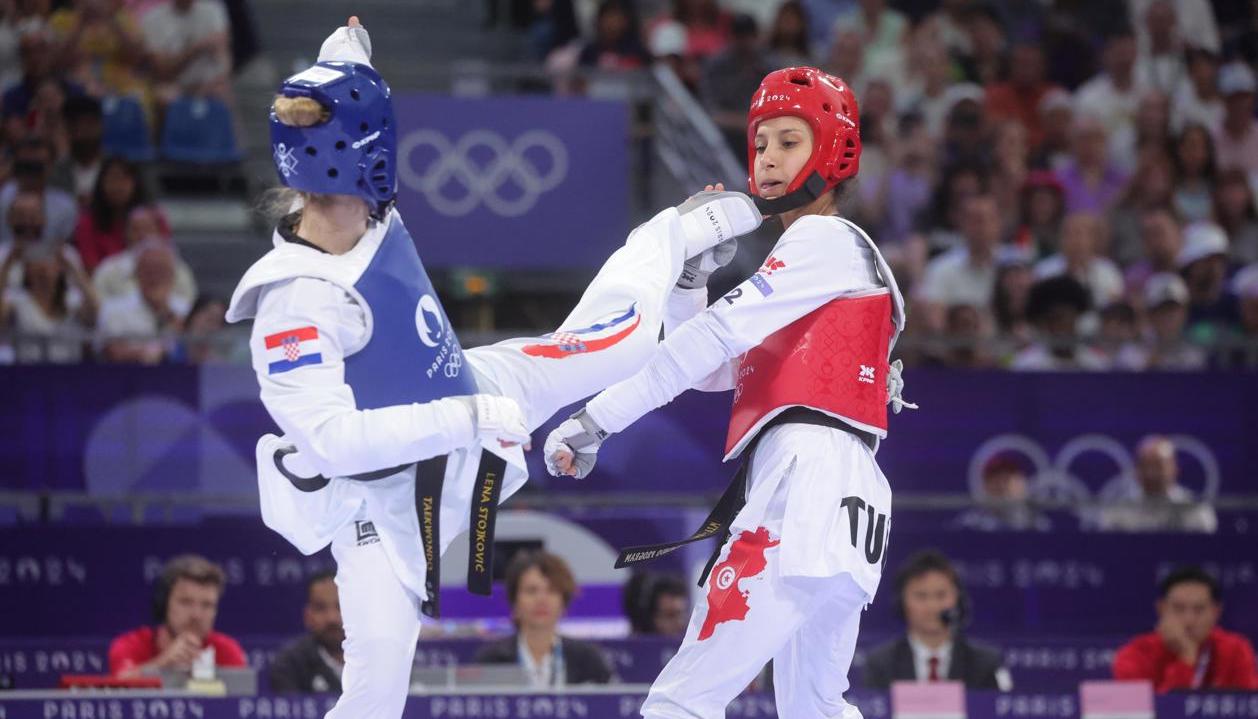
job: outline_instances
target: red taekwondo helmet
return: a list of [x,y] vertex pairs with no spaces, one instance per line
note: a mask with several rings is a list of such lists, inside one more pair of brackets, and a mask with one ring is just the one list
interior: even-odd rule
[[[812,67],[792,67],[772,72],[765,77],[752,99],[747,130],[750,191],[762,213],[773,215],[802,207],[835,187],[844,180],[857,174],[861,149],[858,106],[855,94],[842,79]],[[770,200],[759,198],[755,175],[755,135],[760,122],[780,116],[795,116],[807,122],[813,131],[813,149],[810,158],[788,187],[783,196]]]

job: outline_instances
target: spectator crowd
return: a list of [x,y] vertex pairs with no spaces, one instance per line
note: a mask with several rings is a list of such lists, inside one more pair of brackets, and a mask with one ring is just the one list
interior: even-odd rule
[[[767,71],[794,64],[818,65],[849,82],[860,99],[863,168],[843,211],[871,232],[910,298],[910,321],[900,352],[908,364],[1020,370],[1196,370],[1258,365],[1258,4],[1223,0],[1126,0],[1110,3],[1039,0],[519,0],[510,5],[527,54],[559,75],[568,70],[634,71],[665,62],[701,102],[740,163],[745,155],[745,117],[750,96]],[[230,354],[208,340],[222,325],[222,301],[202,295],[147,187],[145,167],[166,121],[186,99],[231,107],[232,28],[223,0],[0,0],[0,264],[0,362],[129,362],[200,361]]]
[[535,59],[556,70],[571,66],[619,70],[665,61],[704,104],[740,163],[745,155],[745,118],[751,95],[767,71],[800,63],[819,66],[847,81],[859,96],[863,156],[858,188],[848,196],[845,212],[871,232],[911,296],[910,326],[902,349],[907,362],[965,368],[1009,367],[1015,370],[1191,370],[1258,365],[1258,123],[1257,119],[1258,5],[1224,0],[1127,0],[1107,4],[1058,0],[675,0],[664,2],[549,0],[533,3],[523,20]]
[[0,341],[0,362],[78,362],[89,358],[117,362],[201,361],[215,355],[204,336],[222,325],[223,302],[199,295],[192,271],[179,255],[167,220],[148,190],[148,170],[167,119],[205,102],[230,107],[231,48],[228,15],[221,0],[75,0],[58,4],[43,0],[0,0]]

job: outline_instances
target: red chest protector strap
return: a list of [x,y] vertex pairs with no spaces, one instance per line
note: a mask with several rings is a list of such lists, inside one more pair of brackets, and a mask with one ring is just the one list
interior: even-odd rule
[[771,335],[742,358],[726,444],[726,459],[738,455],[774,416],[792,406],[807,407],[843,420],[858,429],[885,438],[887,426],[887,381],[889,348],[894,331],[890,291],[884,290],[868,296],[837,298]]

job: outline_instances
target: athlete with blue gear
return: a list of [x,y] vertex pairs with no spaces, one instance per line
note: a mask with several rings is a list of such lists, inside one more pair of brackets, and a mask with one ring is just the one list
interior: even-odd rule
[[557,332],[464,351],[424,269],[413,240],[396,209],[397,131],[388,86],[371,66],[370,39],[355,17],[325,41],[316,65],[284,81],[271,109],[272,148],[279,181],[294,191],[273,236],[274,248],[246,272],[232,298],[229,321],[253,320],[251,351],[264,405],[284,435],[261,437],[256,454],[263,521],[308,555],[331,544],[346,634],[343,693],[328,717],[398,717],[405,703],[422,615],[438,615],[439,558],[454,538],[470,528],[468,589],[487,593],[492,581],[492,519],[498,505],[527,480],[521,448],[533,430],[559,409],[634,374],[650,357],[660,336],[704,308],[706,275],[732,253],[734,238],[757,228],[762,218],[747,195],[729,192],[704,192],[677,208],[668,208],[631,232],[623,246],[612,254]]

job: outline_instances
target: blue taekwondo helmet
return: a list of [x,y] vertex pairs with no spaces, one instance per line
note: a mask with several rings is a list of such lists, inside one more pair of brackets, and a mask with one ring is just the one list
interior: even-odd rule
[[284,97],[311,97],[330,112],[329,120],[309,127],[294,127],[280,123],[273,109],[269,116],[274,165],[283,185],[306,192],[360,196],[367,201],[378,219],[386,215],[397,194],[396,168],[397,140],[390,88],[376,71],[368,65],[346,62],[321,62],[285,80],[277,92]]

